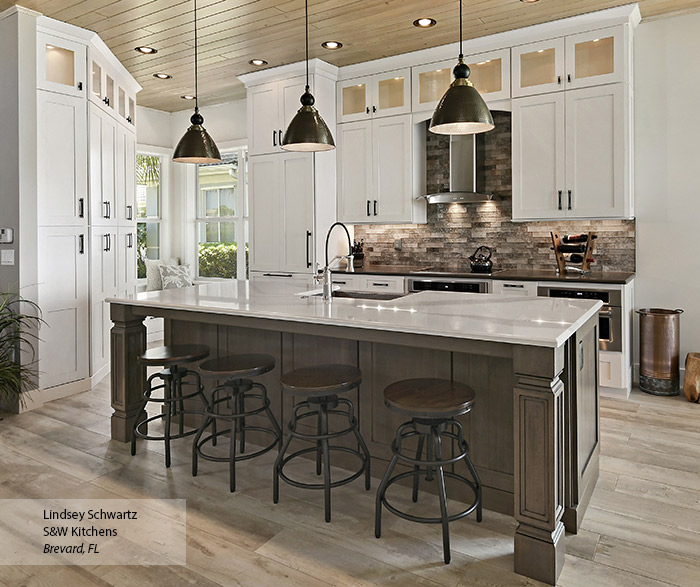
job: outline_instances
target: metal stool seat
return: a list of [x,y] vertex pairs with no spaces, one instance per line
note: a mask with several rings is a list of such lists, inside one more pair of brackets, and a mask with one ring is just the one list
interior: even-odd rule
[[[276,366],[274,357],[262,354],[241,354],[207,360],[199,366],[201,375],[226,380],[212,390],[211,402],[205,412],[205,417],[193,441],[192,454],[192,475],[197,476],[199,457],[212,462],[229,462],[230,491],[234,493],[236,484],[235,464],[239,461],[248,460],[266,453],[281,444],[281,430],[270,408],[270,404],[265,386],[249,379],[271,371]],[[273,437],[272,443],[252,453],[245,454],[245,430],[262,432]],[[217,456],[205,451],[205,447],[209,444],[216,446],[218,437],[226,434],[230,434],[229,456]],[[264,412],[272,427],[253,426],[245,422],[247,418]],[[216,420],[227,420],[231,427],[217,431]],[[246,409],[246,401],[260,402],[256,408]],[[240,454],[236,454],[236,435],[239,435]],[[212,433],[202,438],[204,431],[211,425]],[[230,406],[230,410],[222,414],[220,408],[225,405]],[[260,390],[256,394],[251,390]]]
[[[375,536],[380,539],[382,506],[396,515],[409,521],[442,525],[444,560],[447,565],[450,561],[449,523],[464,517],[475,511],[479,523],[482,519],[482,488],[480,479],[471,461],[462,426],[455,418],[470,412],[475,402],[475,393],[471,388],[461,383],[438,379],[408,379],[391,384],[384,391],[385,404],[390,410],[413,418],[398,428],[396,437],[392,444],[393,456],[377,491],[375,516]],[[389,502],[386,497],[387,488],[401,479],[412,478],[412,502],[418,502],[419,479],[423,474],[428,482],[436,475],[440,505],[440,517],[416,516],[400,510]],[[474,495],[474,501],[463,511],[450,515],[447,509],[445,477],[457,480],[470,488]],[[456,473],[444,470],[445,466],[456,464],[463,460],[471,475],[471,480]],[[391,477],[398,460],[411,465],[414,469]],[[409,454],[403,443],[408,439],[418,436],[416,454]],[[450,457],[443,455],[443,439],[448,439],[453,446],[455,454]],[[423,459],[423,448],[427,453]]]
[[[276,460],[273,484],[273,503],[279,503],[279,479],[293,486],[306,489],[324,490],[324,504],[325,522],[331,522],[331,489],[347,484],[365,474],[365,489],[370,490],[370,454],[360,433],[352,402],[346,398],[339,398],[338,394],[346,392],[359,386],[361,382],[361,371],[355,367],[347,365],[324,365],[298,369],[282,375],[281,385],[283,392],[307,398],[294,407],[292,418],[287,427],[287,434],[282,448]],[[316,452],[316,475],[323,475],[323,483],[300,482],[289,477],[284,471],[284,467],[294,458]],[[332,451],[349,453],[358,458],[361,464],[357,471],[342,479],[332,481],[330,467],[330,455]],[[357,450],[329,443],[348,434],[353,434],[358,442]],[[329,415],[347,418],[347,427],[333,432],[329,432]],[[312,442],[316,445],[285,455],[293,438]],[[303,433],[298,430],[298,424],[308,418],[316,418],[316,433]],[[337,409],[342,405],[345,409]]]
[[[184,414],[200,412],[184,410],[184,401],[199,396],[206,407],[209,405],[203,391],[199,374],[195,371],[181,367],[206,358],[209,354],[209,346],[197,344],[181,345],[163,346],[149,349],[137,358],[139,363],[146,366],[163,366],[162,370],[148,377],[143,401],[137,413],[141,415],[149,402],[163,404],[163,410],[158,414],[139,421],[137,416],[132,432],[131,447],[132,457],[136,452],[136,438],[155,441],[165,441],[165,466],[170,468],[171,462],[170,441],[195,434],[197,430],[184,431]],[[164,433],[161,437],[147,434],[148,424],[158,420],[164,420]],[[177,433],[171,434],[171,423],[174,416],[179,416],[179,429]],[[193,385],[194,389],[191,393],[183,394],[183,385]],[[154,398],[151,393],[163,388],[163,398]],[[154,380],[159,380],[163,383],[154,385]],[[193,378],[194,382],[187,381],[186,378]]]

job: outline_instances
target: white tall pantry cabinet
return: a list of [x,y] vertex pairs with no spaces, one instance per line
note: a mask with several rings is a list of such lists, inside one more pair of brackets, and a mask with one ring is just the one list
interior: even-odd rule
[[[25,298],[37,300],[46,324],[40,328],[38,351],[38,391],[31,393],[27,406],[30,410],[51,399],[83,391],[102,378],[109,371],[109,313],[104,298],[133,292],[136,277],[135,268],[135,95],[141,88],[94,33],[62,23],[17,6],[0,14],[0,36],[14,35],[18,44],[17,62],[18,84],[4,84],[0,91],[2,100],[16,100],[28,112],[35,103],[35,115],[25,116],[19,128],[19,142],[26,168],[16,175],[19,193],[13,192],[21,219],[14,231],[18,234],[19,287]],[[98,58],[111,84],[100,87],[100,94],[109,86],[114,95],[107,105],[107,96],[98,99],[90,65]],[[3,181],[10,181],[10,176],[3,172]]]

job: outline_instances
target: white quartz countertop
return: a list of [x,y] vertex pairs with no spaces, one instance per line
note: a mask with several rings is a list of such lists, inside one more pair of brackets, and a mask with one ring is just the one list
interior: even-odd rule
[[141,293],[129,298],[114,298],[107,301],[147,308],[192,311],[267,319],[275,321],[331,325],[343,327],[486,341],[550,347],[559,347],[590,318],[603,306],[601,301],[564,299],[541,297],[524,298],[489,294],[419,291],[391,301],[337,298],[328,303],[320,297],[301,298],[295,295],[300,290],[290,284],[249,282],[232,280],[204,284],[186,288]]

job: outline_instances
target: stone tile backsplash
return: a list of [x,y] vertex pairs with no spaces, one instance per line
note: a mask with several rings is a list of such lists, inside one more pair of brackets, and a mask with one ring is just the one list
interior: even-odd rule
[[[512,222],[512,170],[510,113],[494,112],[495,129],[485,135],[485,191],[505,196],[503,201],[474,204],[434,204],[428,206],[428,223],[420,225],[355,225],[355,240],[365,239],[365,262],[380,264],[463,264],[468,267],[468,258],[478,246],[485,245],[492,249],[495,269],[555,269],[556,261],[551,246],[550,231],[558,231],[562,234],[574,234],[593,231],[598,233],[594,255],[596,261],[591,267],[596,270],[634,272],[635,268],[635,220],[562,221]],[[427,133],[427,181],[429,193],[447,191],[449,184],[449,137]],[[395,243],[400,240],[403,250],[395,251]]]

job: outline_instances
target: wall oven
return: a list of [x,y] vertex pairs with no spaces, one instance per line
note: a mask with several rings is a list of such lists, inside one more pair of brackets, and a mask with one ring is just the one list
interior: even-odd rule
[[600,300],[604,304],[599,311],[599,336],[600,350],[622,352],[622,292],[618,290],[594,289],[583,289],[570,286],[560,286],[538,286],[538,296],[574,299]]

